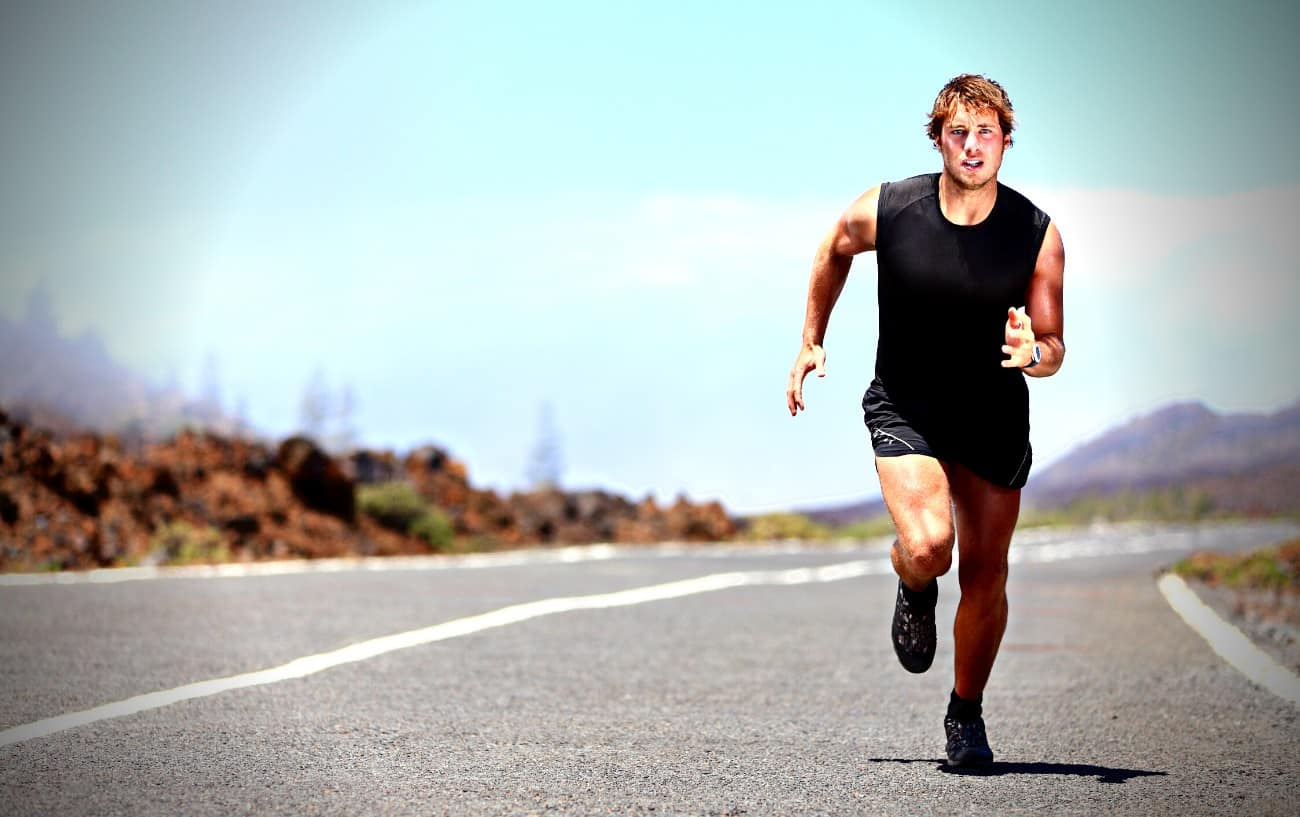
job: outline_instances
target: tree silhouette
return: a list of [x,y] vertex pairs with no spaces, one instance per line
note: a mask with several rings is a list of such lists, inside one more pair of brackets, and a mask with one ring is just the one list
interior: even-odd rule
[[329,435],[329,441],[327,447],[331,450],[339,452],[345,451],[354,447],[357,441],[357,431],[355,425],[356,398],[354,388],[349,384],[345,384],[340,388],[336,403],[337,408],[334,414],[334,426],[333,433]]
[[349,384],[342,385],[337,392],[332,392],[323,370],[318,366],[313,372],[305,388],[300,402],[299,431],[312,439],[324,449],[333,453],[341,453],[357,445],[358,433],[354,423],[357,401],[354,388]]
[[322,443],[330,410],[330,398],[323,370],[318,366],[313,372],[304,390],[299,409],[299,429],[301,433]]
[[219,360],[215,352],[210,349],[205,357],[200,377],[200,418],[204,425],[211,427],[221,422],[223,410]]
[[530,456],[526,477],[529,486],[534,490],[553,489],[560,487],[563,462],[560,436],[556,425],[553,408],[549,402],[545,402],[540,406],[539,415],[538,437]]

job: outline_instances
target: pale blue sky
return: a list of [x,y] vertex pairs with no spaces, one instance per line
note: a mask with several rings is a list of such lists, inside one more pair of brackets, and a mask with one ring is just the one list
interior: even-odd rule
[[467,461],[474,481],[508,489],[522,483],[543,400],[553,405],[571,485],[720,499],[741,511],[849,499],[877,492],[858,402],[870,376],[875,337],[873,260],[859,259],[827,337],[830,377],[808,387],[809,412],[793,421],[784,410],[784,381],[799,339],[809,261],[822,234],[846,203],[875,182],[939,169],[921,126],[936,91],[954,73],[984,72],[1007,86],[1022,124],[1001,176],[1055,216],[1067,243],[1067,364],[1060,376],[1033,384],[1033,438],[1041,464],[1109,425],[1173,399],[1202,399],[1220,410],[1269,410],[1296,400],[1300,275],[1291,240],[1300,193],[1300,62],[1291,43],[1300,15],[1290,3],[1043,4],[813,2],[768,10],[751,3],[124,3],[8,4],[0,16],[0,138],[7,174],[0,205],[0,310],[14,315],[38,280],[48,283],[65,331],[97,330],[117,357],[160,380],[173,370],[195,388],[205,357],[216,354],[228,405],[243,397],[253,423],[272,434],[292,431],[303,386],[318,366],[332,385],[353,384],[364,442],[401,448],[433,440]]

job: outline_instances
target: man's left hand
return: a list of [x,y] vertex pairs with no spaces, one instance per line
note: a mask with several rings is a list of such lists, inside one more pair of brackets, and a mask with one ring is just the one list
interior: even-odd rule
[[1006,344],[1002,348],[1002,352],[1010,357],[1002,362],[1001,366],[1005,368],[1023,368],[1031,362],[1035,338],[1030,317],[1022,308],[1008,308],[1008,317],[1004,332]]

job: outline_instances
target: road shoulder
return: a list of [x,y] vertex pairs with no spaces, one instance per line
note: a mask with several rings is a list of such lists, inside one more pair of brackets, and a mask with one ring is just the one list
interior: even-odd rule
[[1168,602],[1190,627],[1203,637],[1215,652],[1255,683],[1300,707],[1300,677],[1291,669],[1262,648],[1212,606],[1180,577],[1172,573],[1166,573],[1158,579],[1158,586]]

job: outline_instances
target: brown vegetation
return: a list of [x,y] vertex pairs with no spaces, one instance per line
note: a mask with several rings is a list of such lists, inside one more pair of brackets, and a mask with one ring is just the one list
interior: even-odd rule
[[[331,458],[306,437],[292,437],[273,449],[258,442],[187,430],[163,442],[125,445],[116,436],[85,433],[58,435],[22,423],[0,411],[0,570],[56,569],[175,561],[427,553],[443,540],[430,532],[430,521],[450,525],[449,548],[474,549],[546,544],[722,540],[735,535],[735,524],[718,503],[694,505],[683,498],[663,509],[650,497],[638,503],[602,492],[565,493],[552,490],[506,497],[471,486],[466,467],[439,448],[425,447],[402,456],[390,452],[358,451],[344,458]],[[357,507],[357,486],[408,483],[430,507],[415,530],[396,526]]]
[[1270,591],[1300,595],[1300,537],[1276,545],[1241,554],[1228,554],[1208,552],[1196,552],[1177,563],[1172,569],[1181,576],[1211,585],[1224,585],[1236,589]]
[[1172,570],[1187,580],[1204,600],[1246,633],[1285,666],[1300,672],[1300,537],[1249,552],[1232,554],[1201,552],[1190,555],[1173,566]]

